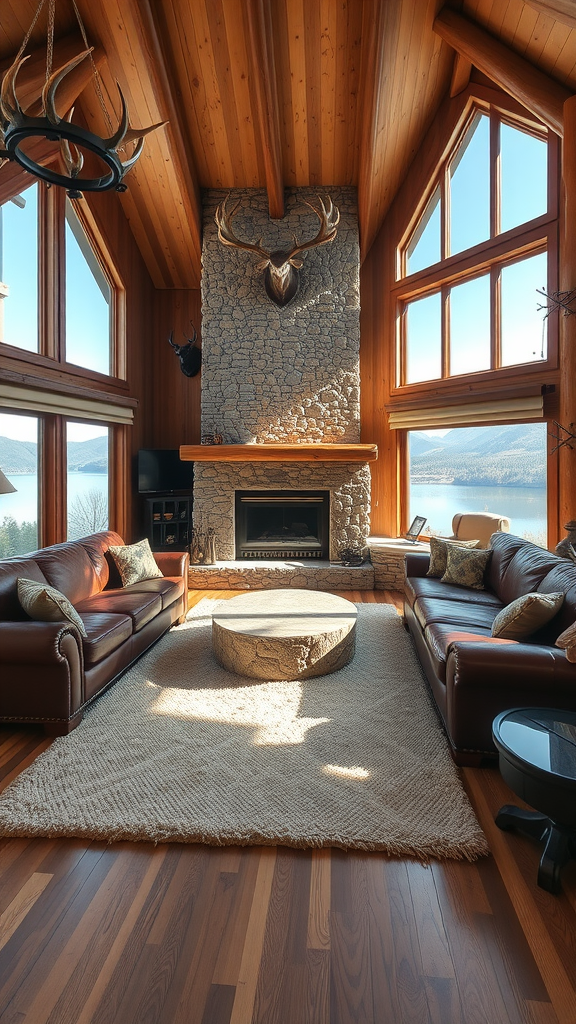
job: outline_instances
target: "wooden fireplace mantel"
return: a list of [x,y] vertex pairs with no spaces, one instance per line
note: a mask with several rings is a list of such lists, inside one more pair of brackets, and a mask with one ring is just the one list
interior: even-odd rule
[[180,460],[189,461],[234,462],[371,462],[378,459],[378,448],[376,444],[284,444],[280,443],[260,444],[248,444],[216,445],[180,445]]

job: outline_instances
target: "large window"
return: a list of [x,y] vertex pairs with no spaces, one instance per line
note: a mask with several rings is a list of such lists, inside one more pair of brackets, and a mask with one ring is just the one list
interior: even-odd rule
[[35,353],[38,349],[38,185],[34,184],[23,192],[0,206],[0,341]]
[[112,289],[71,201],[66,199],[66,229],[65,240],[66,262],[66,361],[109,375],[111,368],[111,323]]
[[0,495],[0,558],[25,554],[38,548],[38,418],[30,416],[8,414],[0,411],[0,468],[14,488],[13,492]]
[[545,546],[547,537],[546,488],[546,423],[531,423],[510,425],[457,428],[448,430],[412,431],[408,432],[410,468],[409,521],[416,515],[426,516],[429,531],[435,535],[451,536],[452,517],[459,512],[490,512],[507,516],[511,521],[511,532]]
[[473,108],[455,144],[431,183],[429,197],[398,251],[398,283],[394,291],[398,302],[399,354],[396,385],[402,387],[466,374],[497,371],[510,367],[544,362],[549,354],[546,312],[540,291],[553,291],[553,269],[548,258],[552,243],[548,229],[555,217],[548,209],[548,149],[546,129],[514,121],[497,110]]
[[108,529],[108,428],[97,425],[78,423],[67,421],[67,508],[68,540],[74,540],[100,530]]

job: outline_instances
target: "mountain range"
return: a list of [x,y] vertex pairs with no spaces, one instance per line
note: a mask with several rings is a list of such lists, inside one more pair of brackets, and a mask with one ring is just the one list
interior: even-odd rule
[[[67,447],[67,464],[69,472],[102,473],[107,472],[108,464],[108,439],[106,435],[97,438],[80,442],[68,442]],[[32,474],[37,471],[37,444],[29,441],[21,441],[11,438],[0,436],[0,467],[7,475]]]
[[441,437],[416,431],[410,433],[410,453],[411,479],[413,483],[451,483],[462,485],[546,487],[546,426],[538,423],[488,427],[454,428]]

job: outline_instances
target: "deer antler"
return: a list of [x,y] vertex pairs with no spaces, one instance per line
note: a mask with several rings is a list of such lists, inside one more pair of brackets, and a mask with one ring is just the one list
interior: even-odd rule
[[334,205],[330,197],[326,196],[327,202],[326,207],[319,195],[318,198],[321,209],[320,213],[309,201],[303,200],[314,212],[320,221],[320,228],[316,236],[307,242],[299,244],[297,243],[287,256],[288,261],[292,263],[298,268],[302,265],[299,260],[293,263],[294,256],[309,249],[332,241],[336,237],[340,216],[339,210]]
[[235,205],[231,212],[226,211],[226,203],[229,196],[217,207],[215,214],[215,221],[218,227],[218,235],[219,239],[223,244],[254,252],[262,258],[267,264],[270,259],[270,254],[261,247],[261,238],[255,245],[238,239],[232,230],[231,225],[240,205],[240,199]]

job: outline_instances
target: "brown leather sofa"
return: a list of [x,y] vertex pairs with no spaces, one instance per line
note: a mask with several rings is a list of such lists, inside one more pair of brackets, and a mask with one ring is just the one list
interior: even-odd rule
[[[108,547],[125,543],[118,534],[107,530],[76,541],[54,545],[25,556],[0,560],[0,721],[42,724],[49,735],[65,735],[78,725],[87,706],[106,689],[145,651],[175,623],[184,620],[187,608],[188,553],[178,552],[155,553],[155,559],[164,576],[123,587]],[[82,618],[87,634],[83,640],[76,626],[69,622],[43,622],[31,620],[21,608],[17,593],[17,580],[21,577],[47,583],[66,595]]]
[[[497,532],[491,538],[492,557],[485,576],[486,590],[474,590],[443,583],[439,579],[426,576],[429,560],[428,553],[411,553],[406,556],[404,621],[412,636],[448,738],[456,764],[476,766],[494,759],[496,754],[492,741],[492,723],[495,715],[506,709],[521,706],[544,706],[576,710],[576,667],[554,643],[559,634],[576,620],[576,564],[512,534]],[[491,638],[490,633],[493,620],[499,611],[517,597],[532,592],[565,592],[562,609],[548,625],[523,642]]]

